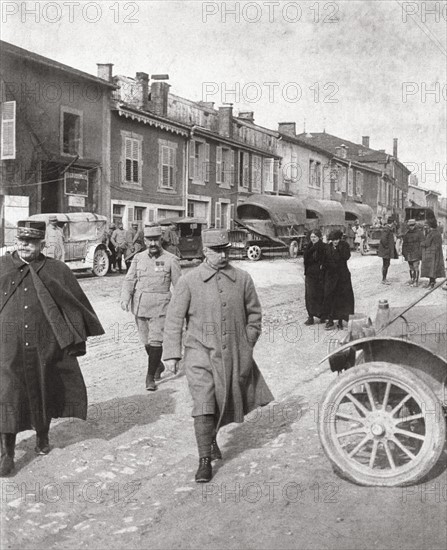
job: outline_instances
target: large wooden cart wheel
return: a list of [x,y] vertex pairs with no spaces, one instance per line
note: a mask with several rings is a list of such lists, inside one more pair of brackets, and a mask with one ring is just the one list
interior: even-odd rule
[[247,258],[252,261],[257,261],[261,259],[262,251],[261,253],[261,248],[257,245],[251,245],[247,247]]
[[385,362],[371,362],[350,369],[344,374],[339,376],[325,394],[319,416],[319,432],[322,445],[336,472],[354,482],[371,486],[401,486],[415,483],[427,475],[438,460],[443,450],[446,434],[446,426],[441,404],[430,387],[409,368]]
[[106,275],[109,269],[109,258],[106,250],[102,248],[97,248],[94,254],[92,271],[96,276],[101,277]]

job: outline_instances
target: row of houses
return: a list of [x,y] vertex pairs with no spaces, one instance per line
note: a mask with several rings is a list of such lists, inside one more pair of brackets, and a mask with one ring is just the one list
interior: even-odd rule
[[113,64],[98,64],[96,77],[8,43],[1,42],[0,102],[2,108],[0,194],[3,224],[1,238],[6,240],[9,226],[26,213],[91,211],[108,216],[110,220],[142,224],[173,216],[189,216],[205,218],[211,226],[231,228],[236,206],[253,193],[338,200],[344,205],[348,220],[361,215],[362,210],[370,206],[376,216],[401,218],[408,203],[408,178],[410,171],[398,160],[397,139],[393,140],[393,154],[369,148],[369,137],[363,136],[361,145],[325,133],[297,133],[295,123],[280,123],[275,131],[256,124],[253,111],[235,113],[231,104],[215,107],[214,103],[190,100],[171,93],[168,75],[150,75],[140,71],[134,77],[113,75]]

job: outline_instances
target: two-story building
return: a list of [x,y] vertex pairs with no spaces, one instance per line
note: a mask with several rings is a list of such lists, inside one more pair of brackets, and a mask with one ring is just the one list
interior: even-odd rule
[[2,218],[1,239],[5,242],[11,240],[17,220],[29,214],[48,212],[92,211],[101,214],[108,214],[110,209],[110,97],[115,86],[110,82],[5,42],[1,42],[1,81],[0,90],[1,112],[1,144],[0,203]]

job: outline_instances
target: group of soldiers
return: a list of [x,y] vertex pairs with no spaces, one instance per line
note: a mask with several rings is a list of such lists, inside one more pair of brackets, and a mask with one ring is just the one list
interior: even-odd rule
[[[249,274],[229,264],[229,236],[226,230],[210,229],[202,233],[205,262],[182,276],[178,258],[162,248],[162,227],[152,223],[143,230],[144,250],[135,254],[124,280],[121,293],[121,308],[134,314],[139,336],[148,356],[146,390],[157,390],[156,382],[165,367],[176,374],[181,358],[193,401],[192,413],[199,458],[199,463],[195,478],[199,484],[212,479],[212,460],[223,458],[216,439],[220,427],[232,422],[242,422],[247,413],[272,401],[273,397],[253,358],[253,348],[261,332],[261,308],[254,284]],[[70,269],[61,261],[44,256],[46,222],[24,220],[18,222],[17,251],[0,258],[0,323],[6,344],[0,355],[0,439],[1,443],[0,476],[7,476],[13,471],[16,434],[29,429],[36,430],[36,453],[45,455],[50,451],[49,430],[51,419],[68,416],[86,419],[88,395],[76,356],[85,354],[87,337],[105,333],[101,323]]]

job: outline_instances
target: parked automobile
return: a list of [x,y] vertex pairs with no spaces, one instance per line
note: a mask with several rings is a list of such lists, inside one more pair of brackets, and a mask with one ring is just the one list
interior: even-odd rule
[[362,485],[391,487],[413,484],[425,478],[439,461],[444,449],[446,434],[445,412],[447,389],[447,351],[445,341],[445,328],[447,324],[447,310],[444,305],[422,305],[419,300],[407,308],[389,308],[389,316],[385,323],[377,323],[375,328],[367,321],[362,327],[354,320],[348,324],[348,335],[343,345],[336,346],[322,362],[328,358],[331,370],[338,373],[322,398],[318,424],[321,444],[334,469],[340,476]]
[[204,260],[203,252],[202,239],[201,235],[203,230],[207,228],[207,222],[204,218],[181,217],[177,218],[170,218],[159,220],[161,227],[175,224],[177,228],[178,242],[177,248],[180,259],[190,260],[197,259]]
[[27,218],[30,220],[44,221],[48,225],[49,216],[57,216],[58,226],[62,229],[64,237],[65,262],[73,271],[90,270],[97,276],[101,277],[107,274],[109,267],[109,257],[106,245],[103,242],[104,235],[107,229],[107,217],[92,213],[82,212],[76,212],[74,213],[49,213],[32,215]]

